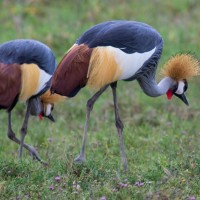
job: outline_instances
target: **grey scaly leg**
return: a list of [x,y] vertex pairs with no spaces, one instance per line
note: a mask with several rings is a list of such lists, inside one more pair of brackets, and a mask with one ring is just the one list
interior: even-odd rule
[[32,100],[28,100],[27,105],[26,113],[25,116],[24,121],[21,128],[21,138],[20,143],[19,154],[19,158],[20,160],[22,156],[22,152],[24,143],[24,139],[27,133],[27,129],[28,121],[30,115],[31,101]]
[[[20,145],[20,141],[17,137],[16,139],[16,136],[12,129],[11,122],[11,112],[8,112],[8,138]],[[27,149],[31,154],[33,157],[34,158],[41,162],[45,164],[40,158],[37,152],[32,146],[25,144],[23,144],[23,147]]]
[[92,111],[93,107],[93,106],[96,101],[100,96],[108,87],[108,85],[102,88],[89,99],[87,103],[86,110],[87,108],[86,115],[86,119],[84,129],[84,133],[83,137],[82,146],[79,156],[73,160],[77,163],[82,163],[85,159],[85,153],[84,155],[85,149],[86,140],[87,138],[88,124],[90,116],[90,112]]
[[127,169],[127,164],[125,151],[123,139],[123,127],[124,127],[122,122],[120,118],[118,106],[117,99],[116,89],[117,87],[117,82],[116,82],[112,84],[111,85],[111,86],[113,94],[114,107],[115,113],[115,122],[118,133],[119,141],[120,145],[120,149],[123,163],[124,170],[126,171]]

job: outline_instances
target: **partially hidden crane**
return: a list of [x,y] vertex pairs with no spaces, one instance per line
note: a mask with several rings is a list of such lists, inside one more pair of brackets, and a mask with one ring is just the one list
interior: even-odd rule
[[187,79],[194,76],[199,75],[199,62],[191,54],[179,54],[173,57],[168,61],[163,69],[164,78],[157,84],[155,77],[158,63],[162,53],[163,45],[163,40],[160,34],[152,27],[144,23],[134,21],[118,20],[100,23],[94,26],[89,29],[80,36],[75,43],[64,56],[60,62],[53,76],[50,91],[55,93],[69,97],[74,97],[84,85],[96,89],[97,92],[88,100],[87,105],[86,120],[84,129],[83,142],[80,154],[74,161],[81,162],[85,160],[84,153],[88,127],[88,123],[91,111],[95,102],[110,85],[112,89],[115,114],[115,123],[117,128],[124,170],[127,170],[127,164],[122,133],[123,131],[123,124],[120,118],[118,109],[116,89],[118,80],[131,81],[136,80],[145,94],[152,97],[160,96],[166,93],[169,100],[174,95],[181,99],[184,103],[189,105],[184,92],[187,90]]
[[[27,133],[28,121],[30,114],[35,115],[44,116],[48,118],[52,121],[55,121],[51,113],[54,103],[60,100],[62,97],[59,95],[49,97],[50,95],[49,89],[50,85],[50,81],[56,67],[56,62],[55,57],[51,49],[46,45],[38,41],[29,39],[16,39],[4,43],[0,45],[0,109],[6,109],[8,113],[8,137],[13,141],[20,145],[19,152],[19,160],[22,156],[22,151],[23,147],[27,149],[31,154],[35,158],[39,161],[43,162],[40,158],[36,150],[31,146],[24,143],[24,139]],[[18,101],[22,101],[27,102],[27,107],[25,117],[21,129],[21,139],[18,139],[12,129],[11,120],[11,113]]]

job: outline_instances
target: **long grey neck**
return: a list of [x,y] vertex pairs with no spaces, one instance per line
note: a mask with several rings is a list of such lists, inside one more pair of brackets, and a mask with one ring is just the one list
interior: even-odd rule
[[176,82],[172,79],[170,77],[166,77],[161,80],[157,85],[157,83],[154,78],[150,78],[143,77],[143,78],[138,80],[138,82],[143,90],[145,94],[149,95],[147,96],[155,97],[160,96],[164,94],[171,88],[176,85]]

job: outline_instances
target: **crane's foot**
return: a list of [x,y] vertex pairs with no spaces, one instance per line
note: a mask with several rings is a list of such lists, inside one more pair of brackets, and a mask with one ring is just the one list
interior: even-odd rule
[[125,172],[129,171],[128,170],[128,168],[125,152],[124,155],[122,157],[123,167]]
[[18,159],[21,160],[22,158],[22,154],[24,143],[21,143],[20,141],[20,146],[18,150]]
[[20,146],[18,150],[18,159],[21,160],[22,158],[22,151],[23,145],[22,148],[20,143]]
[[82,164],[85,160],[84,156],[80,155],[74,159],[74,162],[77,164]]
[[47,163],[46,162],[41,160],[41,158],[40,158],[38,153],[33,147],[28,145],[28,147],[30,154],[33,158],[34,159],[35,159],[41,163],[46,166],[49,164]]
[[129,171],[128,170],[128,168],[127,163],[123,163],[123,167],[125,172]]

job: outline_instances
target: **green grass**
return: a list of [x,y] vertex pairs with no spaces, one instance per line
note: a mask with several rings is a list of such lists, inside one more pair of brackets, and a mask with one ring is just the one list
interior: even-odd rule
[[[54,113],[56,124],[45,120],[41,121],[31,116],[27,135],[25,141],[37,148],[41,157],[48,162],[49,166],[45,167],[33,160],[24,149],[22,161],[18,161],[18,146],[7,138],[7,115],[5,111],[1,111],[0,118],[1,123],[0,146],[0,199],[53,199],[99,199],[104,196],[108,199],[186,199],[193,197],[200,200],[200,191],[199,187],[200,177],[200,104],[198,100],[200,93],[199,87],[200,81],[198,77],[189,82],[189,87],[187,94],[190,104],[188,108],[175,97],[171,101],[167,101],[166,97],[154,98],[147,97],[141,90],[136,82],[118,82],[118,97],[120,113],[125,126],[124,131],[124,140],[128,164],[128,172],[124,173],[121,163],[117,133],[114,122],[114,116],[111,89],[105,92],[95,105],[91,115],[86,152],[86,162],[82,165],[73,164],[73,159],[78,155],[81,146],[85,115],[85,104],[93,93],[86,88],[82,90],[78,96],[56,106]],[[4,0],[0,2],[1,11],[0,13],[1,31],[0,43],[17,38],[31,38],[39,40],[49,45],[54,51],[58,62],[80,34],[89,27],[99,22],[114,19],[125,19],[142,21],[151,25],[157,29],[163,37],[165,42],[163,54],[159,65],[157,78],[160,79],[159,72],[161,67],[170,56],[180,52],[191,52],[198,56],[200,47],[199,36],[200,25],[199,21],[200,15],[200,3],[196,0],[153,1],[141,0],[112,0],[108,2],[103,0],[67,1],[62,0],[56,1],[38,0],[34,1],[20,0],[15,2]],[[18,136],[24,113],[25,104],[18,104],[13,113],[13,128]],[[54,180],[58,175],[62,181]]]

